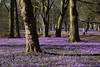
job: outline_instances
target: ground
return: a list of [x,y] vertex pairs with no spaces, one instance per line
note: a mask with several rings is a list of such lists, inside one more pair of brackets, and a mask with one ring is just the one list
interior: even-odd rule
[[76,42],[72,43],[68,42],[67,41],[68,38],[66,34],[62,34],[62,35],[61,39],[60,37],[55,38],[57,37],[41,37],[39,38],[40,46],[43,52],[42,53],[38,53],[38,55],[35,55],[31,53],[24,53],[25,45],[25,38],[16,38],[12,39],[4,38],[0,39],[0,65],[1,67],[4,66],[4,67],[7,66],[11,67],[12,65],[12,67],[16,66],[17,67],[22,67],[20,66],[25,67],[25,66],[34,67],[100,67],[100,32],[95,32],[89,31],[86,35],[82,35],[82,33],[80,33],[81,41],[82,42]]

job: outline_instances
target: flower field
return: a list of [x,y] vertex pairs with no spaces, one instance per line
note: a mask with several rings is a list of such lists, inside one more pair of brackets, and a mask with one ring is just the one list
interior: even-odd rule
[[25,38],[17,38],[11,39],[3,38],[5,39],[0,39],[0,66],[3,67],[7,66],[10,67],[26,67],[24,66],[29,67],[100,67],[100,42],[98,42],[90,40],[82,40],[81,42],[77,42],[71,43],[67,42],[67,38],[57,38],[59,37],[55,38],[51,37],[50,39],[50,37],[46,38],[43,37],[39,38],[40,45],[43,52],[38,54],[39,55],[35,55],[31,53],[24,53],[25,45]]

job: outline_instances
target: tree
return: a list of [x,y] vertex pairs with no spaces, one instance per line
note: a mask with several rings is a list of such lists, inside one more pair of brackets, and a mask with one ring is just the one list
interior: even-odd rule
[[65,22],[64,23],[65,30],[66,32],[69,31],[69,23]]
[[16,35],[17,33],[16,37],[20,38],[20,35],[19,26],[18,13],[17,2],[18,1],[14,0],[15,5],[15,9],[16,17],[15,16],[16,24]]
[[63,21],[64,16],[66,12],[66,10],[68,6],[69,1],[67,0],[61,0],[60,12],[60,16],[59,16],[57,25],[56,30],[56,37],[61,37],[61,32]]
[[10,4],[9,13],[9,38],[14,38],[14,0],[10,0]]
[[48,37],[49,24],[49,12],[53,3],[55,2],[53,0],[51,4],[50,5],[50,0],[42,0],[41,12],[42,16],[43,26],[43,35],[44,37]]
[[[83,0],[78,0],[79,3],[80,3],[80,5],[83,5],[80,7],[79,12],[80,12],[79,14],[80,14],[80,19],[81,19],[87,22],[87,25],[86,25],[86,30],[88,30],[89,27],[92,27],[90,29],[92,29],[94,24],[93,23],[98,24],[98,21],[100,23],[100,19],[99,19],[100,18],[100,0],[84,0],[84,1]],[[79,4],[78,4],[79,5]],[[97,26],[96,26],[97,27]],[[95,28],[95,27],[94,28]]]
[[[35,6],[33,2],[33,7],[38,8],[38,10],[41,10],[39,11],[42,17],[42,21],[43,31],[43,35],[44,37],[48,37],[49,23],[49,11],[54,1],[53,2],[52,1],[50,5],[50,0],[39,0],[41,1],[37,0],[36,0],[37,4]],[[33,0],[31,1],[35,2]]]
[[69,41],[72,42],[80,41],[79,33],[78,28],[78,14],[76,8],[76,0],[70,0],[69,4],[70,2],[70,8],[69,6],[70,10],[70,36]]
[[29,52],[33,52],[34,53],[41,52],[41,49],[40,49],[38,37],[36,29],[36,18],[34,17],[33,8],[31,1],[32,0],[19,0],[19,2],[21,9],[21,14],[23,18],[25,27],[25,31],[26,35],[25,33],[26,37],[26,50],[24,51]]
[[1,0],[0,3],[0,9],[4,3],[4,0]]

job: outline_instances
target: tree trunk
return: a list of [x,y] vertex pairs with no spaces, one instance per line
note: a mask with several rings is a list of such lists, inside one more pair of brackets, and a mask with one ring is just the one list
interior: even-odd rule
[[58,26],[56,28],[56,37],[61,37],[61,32],[63,20],[63,16],[60,15],[59,19],[58,20]]
[[25,26],[25,31],[26,35],[25,33],[26,37],[26,50],[24,51],[29,52],[33,52],[34,53],[41,52],[41,49],[40,49],[38,37],[36,27],[36,18],[35,18],[33,13],[33,9],[32,5],[31,0],[21,0],[20,7],[21,5],[21,14],[23,18]]
[[14,38],[14,0],[10,0],[10,4],[9,13],[9,38]]
[[[44,0],[42,1],[43,7],[42,5],[43,9],[42,8],[43,13],[42,11],[43,17],[42,15],[43,21],[43,35],[44,37],[48,37],[49,35],[48,36],[49,24],[49,8],[50,10],[49,6],[49,2],[51,0],[47,0],[47,2],[48,4],[46,5],[45,4],[46,1]],[[45,5],[47,8],[47,10],[45,9]]]
[[94,29],[93,25],[95,24],[91,23],[90,26],[90,30],[94,30]]
[[64,26],[66,26],[64,28],[67,33],[68,26],[67,22],[64,22]]
[[96,25],[95,22],[93,26],[95,31],[96,31]]
[[86,26],[85,32],[87,32],[89,29],[89,21],[88,23],[87,21]]
[[78,28],[78,14],[76,8],[76,0],[70,0],[70,36],[69,41],[72,42],[76,42],[80,41],[79,33]]
[[56,37],[61,37],[61,32],[63,21],[64,11],[63,13],[64,9],[64,0],[61,0],[60,13],[61,13],[58,19],[58,21],[56,29]]
[[17,1],[15,0],[15,8],[16,18],[15,16],[16,24],[16,35],[17,33],[16,37],[20,38],[20,34],[19,25],[18,17],[18,13],[17,9],[18,11],[17,6]]
[[100,31],[100,24],[98,24],[98,31]]
[[98,24],[95,23],[94,26],[95,31],[98,31]]
[[43,23],[43,35],[44,37],[48,37],[48,35],[49,25],[45,20]]

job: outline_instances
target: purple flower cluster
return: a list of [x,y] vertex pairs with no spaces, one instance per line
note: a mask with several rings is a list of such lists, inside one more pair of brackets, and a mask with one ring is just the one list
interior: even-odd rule
[[[39,38],[40,45],[42,50],[43,50],[43,53],[39,53],[38,55],[35,55],[31,53],[24,53],[25,47],[25,38],[4,39],[0,39],[0,65],[1,67],[4,66],[20,66],[18,67],[22,66],[25,67],[23,66],[36,67],[83,67],[81,66],[86,67],[84,66],[89,67],[94,67],[98,66],[99,67],[100,65],[100,42],[84,40],[80,41],[82,42],[77,42],[71,43],[67,41],[67,38],[63,38],[62,36],[62,38],[58,37],[56,38],[43,37]],[[95,55],[92,54],[97,54]]]

